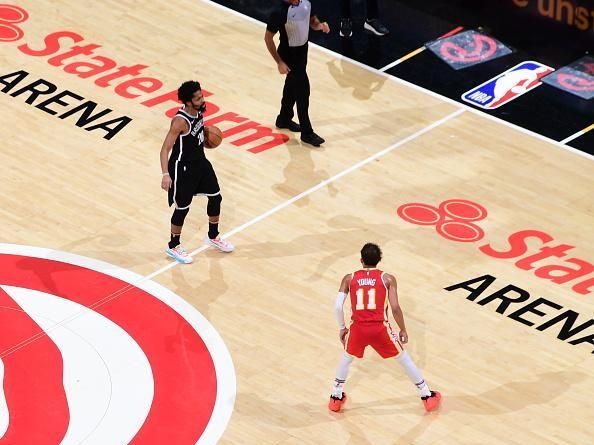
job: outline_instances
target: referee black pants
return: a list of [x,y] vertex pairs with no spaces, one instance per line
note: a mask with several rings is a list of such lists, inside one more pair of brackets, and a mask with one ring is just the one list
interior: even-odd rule
[[292,68],[286,76],[281,103],[281,110],[278,119],[284,123],[291,121],[294,115],[294,107],[296,104],[297,110],[297,114],[302,134],[311,134],[313,131],[308,112],[309,107],[310,87],[309,79],[305,67],[301,68]]

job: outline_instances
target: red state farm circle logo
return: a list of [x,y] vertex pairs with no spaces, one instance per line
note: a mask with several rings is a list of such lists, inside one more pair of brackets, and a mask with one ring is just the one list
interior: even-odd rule
[[422,203],[409,203],[398,207],[397,212],[400,217],[406,221],[419,225],[428,225],[435,226],[438,234],[449,240],[460,242],[473,242],[484,238],[484,230],[472,222],[483,220],[487,215],[487,210],[481,205],[471,201],[462,199],[450,199],[443,202],[437,207]]
[[220,438],[231,416],[236,392],[235,374],[230,355],[221,338],[209,322],[187,302],[167,289],[142,276],[106,263],[58,251],[0,243],[0,443],[45,445],[90,444],[177,445],[214,445]]
[[0,4],[0,42],[9,42],[19,40],[24,36],[24,32],[17,26],[14,25],[28,20],[29,14],[25,10],[18,6],[6,4]]

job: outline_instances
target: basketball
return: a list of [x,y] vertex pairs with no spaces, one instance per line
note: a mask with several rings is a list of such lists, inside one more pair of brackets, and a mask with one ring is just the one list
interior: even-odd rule
[[215,126],[205,126],[205,147],[211,149],[218,147],[221,144],[223,137],[221,130]]

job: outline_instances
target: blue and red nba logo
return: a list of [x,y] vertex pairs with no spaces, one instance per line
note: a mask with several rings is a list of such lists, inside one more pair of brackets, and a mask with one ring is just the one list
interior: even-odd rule
[[554,71],[554,69],[538,62],[530,61],[525,61],[511,68],[503,73],[472,89],[462,95],[462,100],[484,109],[495,109],[511,101],[542,84],[541,79]]

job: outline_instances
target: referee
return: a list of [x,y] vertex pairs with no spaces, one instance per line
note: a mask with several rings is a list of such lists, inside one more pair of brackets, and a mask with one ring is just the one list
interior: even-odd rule
[[[286,75],[281,104],[281,109],[276,121],[277,128],[284,128],[296,132],[301,132],[301,141],[318,147],[326,141],[314,132],[308,114],[310,90],[310,85],[306,70],[307,62],[309,28],[326,33],[330,31],[328,23],[319,21],[309,0],[280,0],[279,7],[270,15],[265,36],[265,42],[268,50],[277,64],[279,74]],[[280,42],[277,49],[274,42],[274,35],[280,32]],[[299,124],[293,121],[295,103],[296,104]]]

